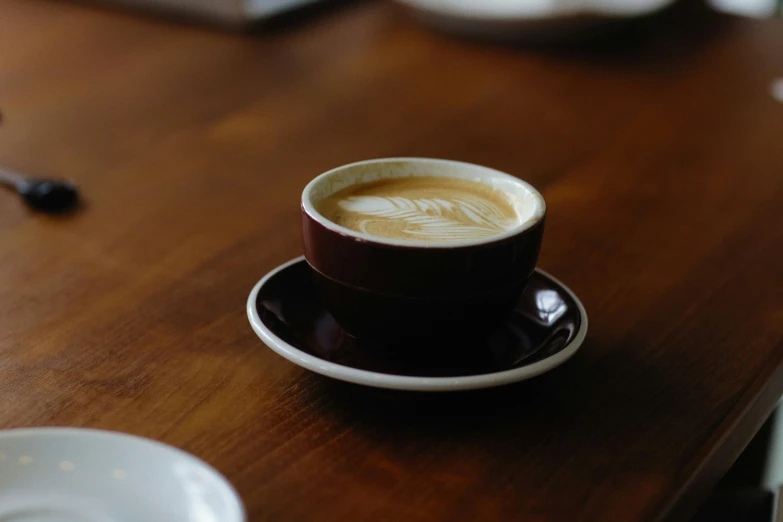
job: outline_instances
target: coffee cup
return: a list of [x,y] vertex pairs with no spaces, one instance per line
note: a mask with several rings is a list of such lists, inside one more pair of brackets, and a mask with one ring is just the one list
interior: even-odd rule
[[535,267],[542,242],[546,209],[543,197],[531,185],[511,175],[482,166],[455,161],[420,158],[391,158],[363,161],[335,168],[313,179],[303,191],[301,203],[305,257],[320,299],[346,333],[358,338],[376,340],[390,345],[439,337],[458,339],[483,334],[503,320],[517,303]]

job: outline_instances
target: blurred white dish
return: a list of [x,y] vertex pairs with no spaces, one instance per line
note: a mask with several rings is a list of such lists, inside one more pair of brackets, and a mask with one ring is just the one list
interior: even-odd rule
[[242,25],[257,20],[275,16],[284,12],[318,2],[323,0],[91,0],[95,2],[113,4],[133,8],[137,8],[160,11],[208,20],[231,25]]
[[200,460],[178,449],[140,437],[105,431],[61,428],[36,428],[0,431],[0,521],[31,522],[245,522],[244,511],[238,496],[230,484],[215,470]]
[[674,0],[396,0],[412,10],[418,17],[431,25],[452,32],[503,39],[526,38],[558,38],[573,32],[588,29],[607,21],[646,16],[672,5]]
[[494,19],[549,18],[579,15],[586,15],[614,17],[640,16],[658,10],[673,2],[670,0],[480,0],[400,0],[401,2],[420,9],[425,9],[444,14],[473,18]]
[[709,0],[709,4],[717,10],[733,14],[750,17],[761,18],[772,17],[776,15],[777,11],[777,0]]

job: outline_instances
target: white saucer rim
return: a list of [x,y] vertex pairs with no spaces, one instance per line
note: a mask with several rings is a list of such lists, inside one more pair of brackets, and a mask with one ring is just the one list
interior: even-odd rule
[[633,9],[621,9],[598,5],[570,7],[562,9],[548,9],[500,13],[489,11],[478,11],[457,6],[434,3],[430,0],[396,0],[401,4],[418,12],[432,13],[437,16],[451,17],[470,22],[481,23],[523,23],[554,22],[577,18],[586,18],[602,20],[618,20],[638,18],[648,16],[661,11],[672,5],[677,0],[651,0],[650,4]]
[[532,378],[560,366],[574,355],[581,346],[586,336],[588,327],[588,317],[583,305],[573,291],[557,279],[541,269],[536,268],[537,272],[550,279],[566,291],[576,304],[580,315],[580,326],[574,339],[562,350],[546,358],[531,364],[509,370],[478,375],[450,377],[425,377],[405,376],[375,372],[353,368],[324,360],[306,353],[287,343],[275,335],[261,320],[256,305],[257,297],[260,290],[272,277],[289,267],[305,260],[305,256],[299,256],[273,269],[255,284],[247,300],[247,315],[252,328],[265,344],[279,355],[299,366],[319,374],[343,381],[378,388],[411,391],[446,392],[471,390],[501,386]]
[[216,483],[220,485],[222,497],[227,501],[230,518],[226,518],[226,522],[247,522],[247,515],[241,497],[228,479],[219,471],[207,462],[196,456],[174,446],[155,440],[140,436],[122,432],[91,428],[56,426],[52,427],[23,427],[0,430],[0,443],[6,440],[39,437],[86,437],[118,440],[147,446],[172,453],[192,463],[205,470],[216,479]]

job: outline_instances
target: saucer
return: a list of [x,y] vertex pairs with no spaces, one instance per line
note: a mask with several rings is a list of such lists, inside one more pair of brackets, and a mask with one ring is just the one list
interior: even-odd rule
[[196,521],[245,522],[244,510],[238,496],[226,479],[204,462],[178,449],[143,438],[119,433],[95,430],[62,428],[34,428],[0,431],[0,521],[29,522],[103,522]]
[[676,0],[583,0],[579,2],[500,0],[491,1],[451,0],[395,0],[408,9],[419,19],[437,29],[456,34],[506,41],[554,42],[592,35],[608,24],[616,21],[637,19],[652,15],[672,5]]
[[338,380],[379,388],[415,391],[457,391],[494,387],[528,379],[548,371],[564,363],[578,350],[586,335],[588,320],[582,304],[570,289],[545,272],[536,270],[516,308],[504,323],[479,341],[457,346],[450,344],[437,349],[419,350],[398,346],[393,349],[353,338],[345,334],[317,298],[306,261],[299,257],[276,268],[261,279],[251,291],[247,304],[247,314],[253,329],[265,344],[289,361],[312,371]]

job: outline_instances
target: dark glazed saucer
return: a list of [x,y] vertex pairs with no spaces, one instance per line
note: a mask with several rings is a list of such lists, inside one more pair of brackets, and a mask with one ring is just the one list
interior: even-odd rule
[[418,391],[452,391],[493,387],[527,379],[548,371],[561,364],[573,355],[584,340],[587,329],[587,316],[581,303],[569,289],[544,272],[536,270],[514,312],[498,327],[484,338],[457,344],[452,342],[439,344],[437,338],[402,346],[385,346],[356,339],[345,334],[317,298],[307,262],[301,257],[276,268],[257,283],[248,298],[247,313],[253,329],[268,346],[287,359],[310,370],[336,379],[374,387]]

